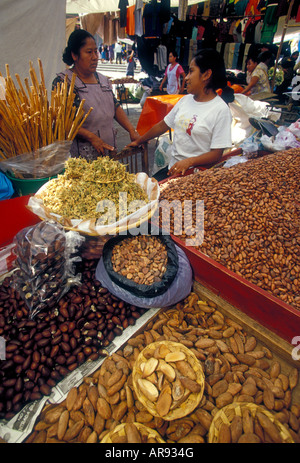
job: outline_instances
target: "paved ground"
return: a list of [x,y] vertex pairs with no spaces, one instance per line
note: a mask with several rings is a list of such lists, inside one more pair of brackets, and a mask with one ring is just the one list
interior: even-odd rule
[[[127,64],[102,63],[98,63],[97,71],[113,79],[121,78],[126,76],[126,72]],[[127,106],[123,102],[122,106],[133,126],[136,127],[142,110],[141,104],[137,103],[128,103]],[[129,142],[130,144],[130,139],[127,131],[124,130],[119,124],[115,122],[115,128],[117,132],[117,148],[118,152],[122,150]],[[150,174],[153,164],[154,155],[156,140],[151,140],[148,144],[148,150],[149,164]],[[138,64],[134,77],[135,80],[139,80],[146,77],[148,75],[141,71],[141,66]]]

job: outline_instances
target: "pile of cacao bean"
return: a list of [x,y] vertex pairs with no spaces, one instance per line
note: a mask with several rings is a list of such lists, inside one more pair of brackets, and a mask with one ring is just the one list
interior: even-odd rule
[[29,316],[29,309],[21,296],[12,286],[13,275],[7,276],[0,286],[0,335],[6,340],[6,359],[0,362],[0,419],[11,419],[25,404],[50,394],[52,388],[62,379],[86,360],[94,360],[107,355],[106,347],[128,326],[134,324],[144,311],[126,303],[111,294],[94,278],[95,270],[98,260],[82,261],[80,270],[82,274],[82,284],[74,287],[64,296],[60,299],[55,307],[38,313],[32,320]]
[[[299,208],[300,202],[299,182],[300,174],[300,149],[293,149],[272,154],[227,168],[212,168],[184,177],[171,179],[161,185],[161,200],[173,201],[178,200],[184,205],[184,201],[189,200],[195,201],[204,200],[204,240],[195,244],[195,248],[245,279],[276,296],[286,303],[300,309],[300,212]],[[184,241],[193,238],[192,227],[196,228],[196,207],[193,208],[193,222],[189,229],[184,227],[184,206],[180,215],[171,208],[171,233]],[[175,230],[184,230],[179,235]],[[160,226],[163,226],[160,216]]]
[[[285,427],[294,442],[300,443],[300,405],[293,400],[293,393],[298,383],[298,370],[293,366],[281,363],[270,350],[249,333],[237,322],[223,314],[214,303],[201,300],[193,291],[186,299],[174,307],[167,309],[148,322],[143,332],[129,339],[123,347],[105,359],[100,368],[89,377],[85,377],[80,387],[73,387],[61,403],[45,405],[30,436],[26,439],[26,443],[56,443],[60,442],[75,443],[96,443],[101,441],[122,423],[138,423],[157,431],[166,443],[207,443],[210,429],[215,415],[225,406],[234,403],[260,405]],[[185,417],[167,422],[163,417],[153,416],[138,399],[133,384],[132,371],[141,351],[152,342],[168,340],[181,343],[193,352],[201,364],[205,377],[204,393],[198,407]],[[271,443],[280,439],[273,427],[267,420],[257,423],[247,419],[233,436],[230,432],[220,433],[224,442],[253,442]],[[124,443],[123,437],[119,435],[113,443]]]

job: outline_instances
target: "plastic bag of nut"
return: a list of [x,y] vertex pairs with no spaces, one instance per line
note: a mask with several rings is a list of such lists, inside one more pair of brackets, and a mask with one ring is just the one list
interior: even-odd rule
[[96,279],[114,295],[131,304],[144,308],[164,307],[175,304],[188,295],[192,286],[192,270],[188,259],[184,252],[176,246],[170,237],[160,233],[156,235],[142,235],[133,236],[129,235],[112,237],[104,246],[102,256],[96,268]]
[[16,269],[13,275],[13,285],[25,302],[30,310],[30,319],[42,310],[48,310],[53,308],[64,294],[69,290],[71,286],[80,282],[81,275],[76,273],[76,263],[81,259],[76,253],[83,239],[79,233],[71,231],[65,232],[64,228],[59,224],[54,222],[46,222],[42,221],[34,226],[25,228],[18,233],[14,238],[14,242],[15,246],[13,251],[16,257],[14,263]]

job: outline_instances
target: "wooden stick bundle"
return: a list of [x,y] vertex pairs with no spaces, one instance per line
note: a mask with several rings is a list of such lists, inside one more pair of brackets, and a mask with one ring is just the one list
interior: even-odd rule
[[29,71],[31,86],[28,77],[24,79],[24,85],[22,85],[19,75],[15,75],[19,88],[17,88],[10,74],[9,67],[6,63],[6,76],[5,81],[6,87],[5,100],[0,100],[0,158],[7,159],[23,153],[33,152],[58,140],[73,140],[84,122],[92,110],[92,108],[85,114],[83,107],[84,99],[77,109],[74,105],[74,88],[76,75],[73,74],[71,84],[67,83],[67,75],[62,83],[57,85],[56,89],[51,91],[51,97],[49,103],[45,82],[42,61],[38,59],[40,83],[37,77],[35,70],[31,61]]

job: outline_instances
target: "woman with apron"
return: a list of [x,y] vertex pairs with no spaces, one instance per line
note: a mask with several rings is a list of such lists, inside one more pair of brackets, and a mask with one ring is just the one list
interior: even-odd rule
[[63,61],[72,68],[58,74],[52,84],[53,88],[67,76],[70,84],[74,72],[76,74],[75,85],[75,96],[74,105],[79,106],[81,100],[85,100],[83,107],[86,114],[91,106],[93,109],[80,129],[71,146],[71,155],[74,157],[83,157],[90,160],[94,160],[100,155],[105,155],[105,150],[112,151],[116,148],[116,140],[114,126],[114,119],[126,130],[128,131],[131,141],[137,139],[139,135],[134,128],[120,105],[114,97],[110,80],[105,76],[96,71],[99,56],[95,40],[91,34],[84,30],[76,30],[70,35],[67,46],[63,54]]
[[169,64],[166,69],[165,74],[159,88],[161,92],[165,83],[167,80],[167,94],[178,94],[183,93],[184,89],[185,81],[185,74],[183,69],[181,65],[177,63],[177,59],[178,55],[175,51],[169,53]]

